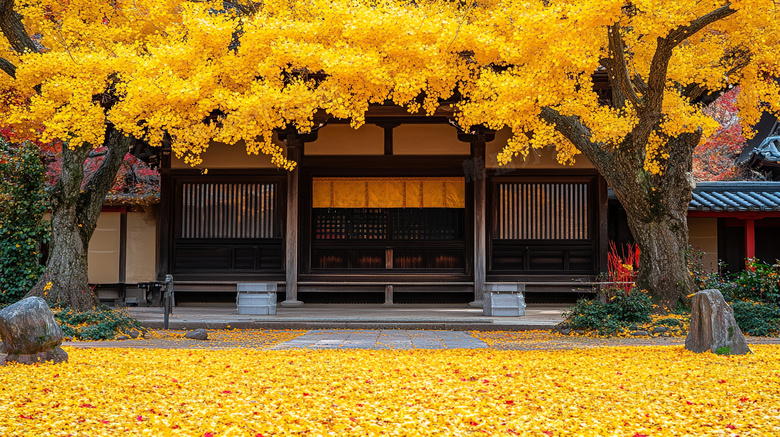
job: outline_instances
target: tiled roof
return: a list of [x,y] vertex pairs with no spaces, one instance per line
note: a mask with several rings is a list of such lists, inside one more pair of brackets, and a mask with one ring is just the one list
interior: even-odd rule
[[[773,212],[780,211],[780,182],[727,181],[720,182],[699,182],[693,192],[693,196],[688,211],[731,212]],[[615,199],[614,194],[610,188],[609,193],[609,199]]]
[[699,182],[693,192],[693,197],[689,207],[690,211],[742,212],[780,211],[780,182],[728,181],[730,182]]

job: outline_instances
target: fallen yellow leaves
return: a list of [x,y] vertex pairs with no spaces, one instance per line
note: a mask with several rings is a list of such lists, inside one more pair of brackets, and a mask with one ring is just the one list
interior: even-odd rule
[[267,348],[303,335],[306,331],[302,330],[264,330],[242,329],[217,329],[208,331],[208,341],[192,340],[185,338],[187,331],[171,330],[151,330],[143,340],[151,344],[164,347],[211,348]]
[[317,350],[261,351],[249,349],[212,350],[122,349],[69,349],[69,364],[0,367],[0,435],[149,435],[226,436],[291,435],[547,435],[639,436],[644,435],[778,435],[780,431],[780,346],[757,345],[753,356],[732,357],[690,353],[681,347],[605,348],[584,350],[515,352],[488,350]]

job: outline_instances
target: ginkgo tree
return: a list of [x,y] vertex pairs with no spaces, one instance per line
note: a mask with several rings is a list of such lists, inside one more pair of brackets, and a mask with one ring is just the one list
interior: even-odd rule
[[[7,75],[0,80],[0,87],[15,97],[2,106],[2,122],[11,123],[20,134],[67,140],[74,161],[81,165],[92,149],[103,144],[124,149],[132,138],[158,145],[166,138],[176,155],[195,165],[212,140],[228,143],[246,142],[248,153],[268,153],[277,165],[289,169],[295,165],[272,140],[275,129],[311,130],[318,114],[349,120],[354,128],[362,125],[370,104],[394,104],[431,114],[445,101],[453,107],[457,124],[464,129],[510,127],[514,134],[501,156],[503,162],[554,143],[560,163],[571,163],[581,151],[607,180],[626,210],[631,230],[641,250],[638,284],[659,298],[666,309],[695,289],[686,265],[687,229],[686,213],[694,181],[691,168],[693,149],[719,126],[701,107],[732,84],[743,86],[737,103],[744,125],[754,123],[762,110],[780,111],[779,89],[769,78],[778,76],[778,25],[766,15],[774,10],[773,0],[681,0],[674,2],[607,0],[593,1],[517,0],[452,1],[350,0],[189,1],[181,0],[32,0],[26,3],[0,2],[0,25],[12,48],[0,63]],[[92,203],[91,215],[54,224],[55,228],[81,225],[81,251],[99,210]],[[65,285],[53,280],[69,270],[50,265],[44,278],[32,292],[39,295],[50,281],[57,297]],[[593,75],[601,69],[608,74],[612,96],[601,96],[593,91]],[[98,199],[101,190],[87,191],[73,196],[76,210],[78,198]],[[54,246],[68,244],[74,233],[58,240],[55,229]],[[76,278],[86,286],[86,270]]]

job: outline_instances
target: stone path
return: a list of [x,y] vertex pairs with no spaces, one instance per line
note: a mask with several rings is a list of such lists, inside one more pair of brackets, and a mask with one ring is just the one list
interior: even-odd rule
[[270,349],[288,349],[297,348],[320,349],[442,349],[463,348],[467,349],[480,348],[489,348],[490,346],[465,331],[421,330],[312,330],[294,339],[278,344]]
[[[684,343],[684,337],[596,338],[580,336],[564,336],[551,331],[487,332],[436,330],[350,330],[319,329],[306,331],[251,330],[211,330],[207,341],[184,339],[185,331],[154,331],[145,338],[117,341],[67,341],[62,346],[82,348],[203,349],[222,349],[239,348],[287,350],[296,348],[315,349],[413,349],[489,348],[499,350],[545,350],[582,349],[602,347],[651,346],[678,346]],[[748,344],[769,344],[780,345],[780,338],[747,337]]]
[[[369,304],[307,304],[299,308],[278,307],[276,315],[237,315],[235,304],[225,306],[177,306],[170,317],[169,328],[179,330],[187,330],[199,328],[211,329],[316,330],[322,329],[371,330],[449,330],[472,331],[509,331],[551,329],[563,320],[562,314],[568,307],[564,304],[528,304],[524,317],[485,317],[481,308],[471,308],[464,304],[448,304],[434,305],[412,304],[381,305]],[[163,309],[156,307],[134,307],[126,310],[145,327],[153,329],[163,329]]]

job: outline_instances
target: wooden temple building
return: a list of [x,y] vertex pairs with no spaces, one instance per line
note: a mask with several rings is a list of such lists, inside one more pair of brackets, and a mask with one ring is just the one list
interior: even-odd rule
[[[160,161],[161,187],[159,204],[151,207],[113,206],[104,211],[90,246],[90,278],[102,299],[146,302],[138,284],[173,274],[178,301],[216,302],[234,300],[238,282],[275,282],[283,306],[296,306],[306,302],[427,303],[441,302],[481,304],[485,283],[524,283],[528,301],[555,301],[558,296],[590,292],[598,273],[607,271],[608,242],[631,239],[618,202],[610,196],[607,185],[584,156],[579,154],[573,167],[557,164],[553,149],[537,151],[502,168],[496,158],[510,136],[509,130],[463,132],[454,126],[451,115],[442,110],[433,116],[409,115],[403,108],[379,106],[370,108],[365,125],[356,131],[341,120],[327,120],[313,133],[279,132],[274,139],[298,165],[292,172],[276,168],[267,156],[247,155],[243,145],[211,144],[198,167],[193,168],[164,150]],[[778,256],[776,222],[780,217],[780,182],[737,187],[728,183],[703,184],[695,191],[690,214],[691,243],[705,252],[705,264],[714,271],[720,258],[742,266],[745,256],[758,255],[772,262]]]

